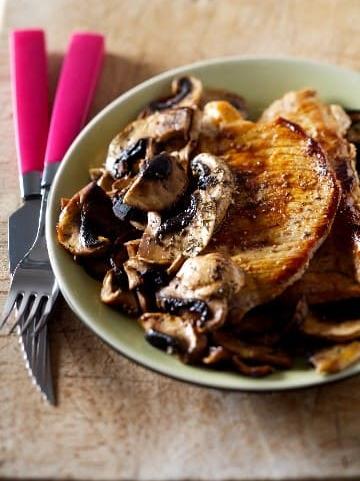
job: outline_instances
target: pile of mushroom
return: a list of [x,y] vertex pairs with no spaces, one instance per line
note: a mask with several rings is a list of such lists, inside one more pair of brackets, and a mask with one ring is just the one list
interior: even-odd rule
[[[209,334],[222,326],[225,321],[231,296],[240,290],[244,282],[244,275],[231,261],[220,254],[200,255],[221,223],[232,200],[235,183],[229,168],[220,158],[198,151],[197,144],[205,105],[214,98],[228,100],[229,109],[237,109],[244,113],[245,105],[243,99],[234,94],[219,91],[205,92],[200,80],[192,77],[182,77],[173,81],[170,96],[152,102],[139,114],[138,118],[126,126],[110,143],[104,168],[90,170],[92,182],[70,199],[64,199],[57,229],[59,241],[90,274],[102,281],[101,298],[104,303],[136,316],[140,316],[140,323],[146,331],[146,339],[152,344],[167,350],[175,350],[188,362],[196,362],[205,357],[209,358]],[[201,286],[201,276],[206,268],[211,274],[212,283]]]

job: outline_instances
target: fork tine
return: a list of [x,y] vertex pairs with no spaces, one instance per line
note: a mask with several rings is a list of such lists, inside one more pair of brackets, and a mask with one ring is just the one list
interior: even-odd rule
[[21,332],[19,333],[23,334],[28,328],[30,324],[34,319],[38,312],[41,307],[41,301],[45,298],[41,295],[37,295],[33,303],[30,311],[27,317],[27,318],[21,328]]
[[17,299],[20,294],[19,292],[13,291],[12,292],[11,287],[3,310],[1,321],[0,329],[4,326],[10,315],[15,305]]
[[30,299],[33,295],[33,294],[29,292],[25,292],[22,298],[17,307],[16,316],[16,320],[9,332],[9,334],[13,333],[14,331],[21,321],[26,310],[29,305]]
[[43,312],[40,318],[37,323],[36,327],[34,331],[34,335],[36,336],[46,324],[47,322],[48,317],[51,311],[53,304],[49,298],[47,302],[44,307]]

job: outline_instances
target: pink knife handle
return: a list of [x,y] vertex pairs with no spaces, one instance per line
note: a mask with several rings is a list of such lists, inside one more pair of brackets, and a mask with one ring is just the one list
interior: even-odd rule
[[48,76],[47,67],[45,36],[43,30],[14,30],[10,36],[10,50],[15,130],[19,167],[23,175],[32,171],[42,171],[49,124]]
[[50,164],[61,161],[64,155],[74,139],[84,125],[96,85],[102,63],[104,52],[104,37],[98,34],[90,33],[79,33],[73,35],[62,67],[51,119],[49,134],[45,157],[45,164]]

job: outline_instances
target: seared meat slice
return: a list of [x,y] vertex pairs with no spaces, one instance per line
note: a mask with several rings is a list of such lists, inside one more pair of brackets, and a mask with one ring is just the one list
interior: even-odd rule
[[350,119],[341,107],[336,105],[327,105],[321,102],[314,91],[309,90],[288,93],[282,98],[276,101],[264,112],[261,120],[266,121],[282,116],[300,125],[310,135],[319,142],[334,169],[342,190],[341,204],[334,222],[334,226],[327,240],[314,258],[302,279],[291,288],[290,294],[296,296],[306,295],[310,303],[326,302],[330,300],[341,299],[360,295],[360,218],[360,187],[359,180],[355,165],[356,152],[354,146],[346,140],[344,136],[350,125]]
[[[319,144],[305,134],[301,128],[281,118],[272,123],[256,124],[247,121],[221,122],[221,114],[211,102],[205,107],[206,131],[200,139],[200,148],[222,156],[229,166],[237,180],[237,192],[221,227],[214,235],[206,251],[219,251],[231,256],[233,260],[246,274],[245,285],[236,297],[230,315],[232,321],[238,321],[252,307],[266,302],[282,293],[286,288],[302,276],[311,258],[328,234],[337,209],[339,192],[335,177]],[[216,120],[217,134],[210,130],[211,117]]]

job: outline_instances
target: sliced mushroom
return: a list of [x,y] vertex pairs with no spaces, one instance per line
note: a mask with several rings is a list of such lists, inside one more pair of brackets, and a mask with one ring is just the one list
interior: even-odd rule
[[140,115],[142,118],[149,115],[151,112],[160,111],[176,107],[197,107],[200,103],[203,92],[202,82],[197,78],[189,76],[174,79],[171,86],[172,94],[171,96],[153,101],[148,105]]
[[60,209],[63,210],[70,201],[72,199],[62,197],[60,200]]
[[90,276],[99,281],[103,281],[104,277],[108,271],[111,267],[110,260],[109,262],[109,257],[105,255],[106,256],[100,257],[95,257],[97,258],[86,256],[75,256],[75,261],[79,263],[85,270]]
[[360,321],[359,319],[337,322],[319,319],[310,309],[304,298],[298,302],[294,315],[299,327],[300,331],[307,335],[340,342],[345,342],[360,338]]
[[228,311],[228,307],[234,294],[240,291],[245,281],[244,273],[234,264],[231,258],[219,253],[212,253],[186,260],[170,284],[159,291],[157,297],[159,307],[165,311],[177,314],[191,313],[196,317],[198,329],[202,331],[209,331],[219,328],[225,321]]
[[137,120],[131,123],[127,126],[114,138],[110,144],[106,161],[106,169],[111,173],[114,178],[121,178],[127,175],[134,175],[139,171],[142,161],[147,157],[151,157],[154,152],[154,143],[163,143],[175,138],[181,138],[183,147],[192,138],[191,129],[194,115],[194,111],[189,108],[186,107],[182,108],[171,109],[164,112],[157,112],[146,118]]
[[129,258],[134,257],[137,255],[138,248],[140,243],[141,239],[134,239],[124,243],[124,247],[126,248],[127,252]]
[[215,365],[231,360],[232,356],[232,354],[222,346],[210,346],[209,351],[206,356],[202,360],[203,363],[207,365]]
[[111,269],[107,273],[104,278],[100,296],[102,301],[106,304],[116,307],[119,307],[129,314],[132,315],[136,315],[139,311],[137,299],[135,293],[128,290],[126,275],[120,270]]
[[187,164],[182,161],[176,153],[170,155],[164,152],[155,156],[144,163],[137,177],[124,196],[124,203],[128,205],[144,211],[161,211],[171,206],[177,201],[187,188],[188,182]]
[[349,344],[339,345],[319,351],[310,358],[311,363],[315,366],[317,372],[323,374],[332,374],[341,371],[360,360],[360,342],[354,341]]
[[181,206],[176,205],[170,213],[161,217],[153,212],[148,214],[148,225],[143,235],[139,248],[138,254],[140,258],[148,262],[169,265],[181,255],[185,257],[195,257],[206,247],[214,233],[222,221],[231,202],[235,184],[233,177],[227,165],[218,158],[208,154],[200,154],[191,161],[191,170],[197,184],[196,188],[192,194],[186,198],[185,202]]
[[217,331],[213,333],[213,338],[216,343],[231,352],[242,360],[259,363],[262,363],[286,369],[290,368],[292,363],[291,358],[285,353],[266,346],[252,345],[242,342],[230,333],[226,332]]
[[250,365],[246,363],[238,356],[233,356],[232,359],[233,364],[238,371],[242,374],[249,377],[254,377],[256,378],[268,376],[274,372],[274,367],[266,364],[262,365]]
[[187,362],[194,362],[199,359],[206,349],[207,344],[207,340],[206,336],[197,332],[192,323],[178,316],[171,315],[167,313],[145,313],[140,317],[139,321],[146,332],[146,337],[148,341],[155,345],[155,342],[151,342],[151,338],[154,339],[154,333],[160,333],[173,340],[173,346],[176,346],[179,351]]
[[109,192],[111,191],[113,187],[114,179],[110,173],[103,168],[91,168],[89,172],[90,173],[90,177],[92,181],[96,181],[100,188],[101,187],[105,192]]
[[124,202],[124,196],[120,194],[116,194],[112,199],[113,205],[112,210],[115,217],[121,221],[126,221],[130,223],[134,227],[138,230],[144,231],[146,228],[146,214],[138,209],[129,205]]
[[151,267],[150,265],[140,260],[135,257],[132,257],[124,263],[124,269],[128,277],[129,289],[132,290],[139,287],[143,284],[145,275]]
[[237,94],[225,90],[217,89],[206,89],[203,95],[201,103],[201,107],[205,107],[207,103],[216,101],[219,102],[225,102],[229,104],[234,108],[240,113],[242,118],[246,119],[248,116],[248,110],[245,101],[243,97]]
[[57,232],[59,243],[66,249],[74,255],[99,255],[104,253],[108,248],[110,244],[110,239],[116,237],[121,227],[118,221],[113,214],[111,200],[101,188],[94,181],[73,196],[61,212],[57,228]]

